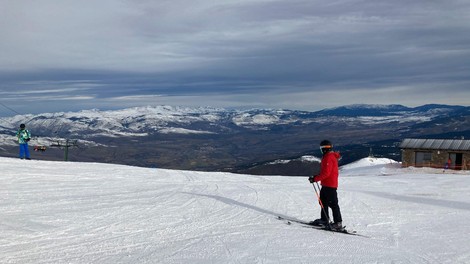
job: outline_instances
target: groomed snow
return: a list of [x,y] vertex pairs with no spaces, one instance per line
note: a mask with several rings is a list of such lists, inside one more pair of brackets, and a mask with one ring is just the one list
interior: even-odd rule
[[470,216],[470,173],[409,168],[403,169],[392,163],[365,167],[343,168],[341,172],[339,198],[345,226],[371,238],[351,236],[306,228],[295,224],[287,225],[275,218],[279,215],[305,220],[317,219],[320,211],[313,189],[305,177],[255,176],[233,174],[166,170],[93,163],[57,162],[0,158],[0,263],[237,263],[470,263],[470,226],[466,223]]

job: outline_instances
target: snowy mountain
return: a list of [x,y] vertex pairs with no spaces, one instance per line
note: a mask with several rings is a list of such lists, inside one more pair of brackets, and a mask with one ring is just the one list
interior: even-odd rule
[[[20,123],[25,123],[34,136],[30,144],[50,146],[62,145],[66,139],[77,140],[80,150],[70,152],[72,160],[110,162],[151,167],[155,166],[167,168],[183,169],[236,171],[245,169],[250,164],[315,154],[317,142],[327,137],[334,141],[337,146],[343,146],[351,144],[365,144],[386,140],[400,141],[403,136],[417,136],[436,135],[457,137],[470,135],[470,107],[437,105],[429,105],[413,108],[396,105],[352,105],[315,112],[256,109],[243,111],[203,107],[197,108],[162,106],[132,108],[112,111],[86,110],[78,112],[48,113],[33,115],[22,115],[0,118],[0,155],[12,157],[16,155],[16,143],[13,135]],[[61,158],[62,153],[60,149],[51,150],[35,158],[56,160]],[[350,157],[350,161],[358,157]]]
[[43,134],[51,135],[55,134],[59,135],[85,138],[106,137],[145,136],[156,133],[209,134],[219,134],[239,128],[247,128],[264,130],[271,126],[279,126],[292,124],[313,123],[325,124],[329,122],[348,121],[347,117],[355,118],[350,120],[362,124],[380,124],[398,122],[404,123],[411,122],[416,123],[425,122],[444,115],[449,115],[468,108],[460,106],[431,105],[414,108],[410,108],[399,105],[352,105],[313,112],[282,110],[251,110],[243,111],[209,108],[195,108],[164,106],[148,107],[139,107],[112,111],[86,110],[78,112],[54,113],[47,113],[36,115],[20,115],[8,118],[0,118],[2,132],[14,130],[21,123],[27,123],[29,127]]
[[289,225],[277,219],[277,215],[307,221],[317,218],[321,212],[314,191],[305,177],[254,176],[217,172],[200,172],[156,169],[96,163],[60,162],[0,158],[1,175],[0,201],[0,258],[2,263],[24,264],[49,263],[277,263],[446,263],[458,264],[470,263],[469,226],[462,222],[470,217],[470,173],[461,171],[457,172],[431,169],[401,168],[399,164],[379,161],[366,159],[357,162],[354,168],[343,168],[340,174],[339,201],[345,226],[367,237],[352,236],[307,228],[294,223]]
[[455,106],[432,104],[425,105],[413,108],[402,106],[404,105],[371,105],[358,104],[354,105],[351,105],[322,110],[317,113],[330,116],[349,116],[353,117],[366,116],[376,117],[383,116],[403,116],[408,117],[413,116],[434,117],[438,114],[444,114],[462,110],[467,107],[461,106]]

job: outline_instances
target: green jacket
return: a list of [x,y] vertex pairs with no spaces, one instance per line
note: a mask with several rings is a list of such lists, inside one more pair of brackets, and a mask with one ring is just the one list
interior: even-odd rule
[[18,139],[18,143],[21,144],[26,144],[29,140],[31,137],[31,133],[26,129],[19,129],[16,135]]

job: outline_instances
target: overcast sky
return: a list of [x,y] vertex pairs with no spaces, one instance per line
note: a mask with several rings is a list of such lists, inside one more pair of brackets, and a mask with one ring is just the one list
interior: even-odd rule
[[399,104],[414,106],[431,103],[470,105],[470,0],[371,0],[367,1],[351,0],[101,0],[0,0],[0,115],[15,115],[8,107],[19,113],[33,113],[67,111],[96,108],[104,110],[146,105],[209,106],[231,108],[281,108],[303,110],[314,110],[349,104]]

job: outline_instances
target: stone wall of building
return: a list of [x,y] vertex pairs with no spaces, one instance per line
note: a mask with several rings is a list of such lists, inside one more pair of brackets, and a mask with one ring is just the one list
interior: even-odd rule
[[[462,166],[451,166],[452,169],[459,169],[470,170],[470,151],[456,151],[436,150],[432,150],[406,149],[402,149],[402,165],[405,167],[411,166],[422,167],[445,168],[448,161],[451,153],[462,153]],[[427,160],[418,165],[415,159],[416,157],[416,152],[422,152],[431,153],[430,160]]]

